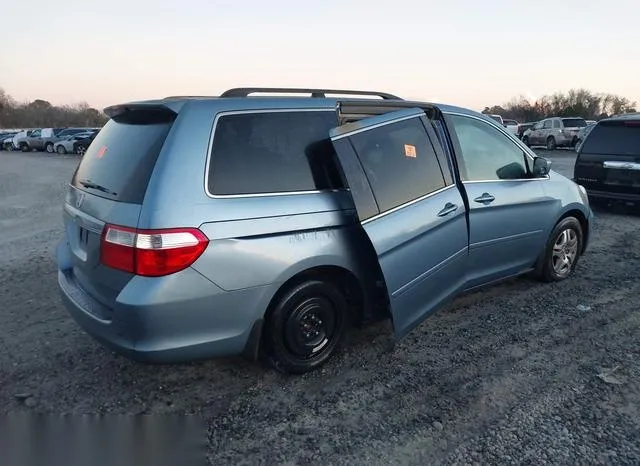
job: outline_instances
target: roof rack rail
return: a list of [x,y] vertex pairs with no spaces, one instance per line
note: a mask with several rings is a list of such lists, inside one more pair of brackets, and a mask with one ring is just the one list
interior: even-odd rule
[[370,91],[344,90],[331,89],[303,88],[278,88],[257,87],[253,88],[233,88],[226,91],[219,96],[222,97],[247,97],[253,93],[283,93],[310,94],[314,98],[324,98],[328,94],[356,95],[367,96],[375,96],[380,97],[385,100],[404,100],[399,97],[392,94],[382,92]]
[[213,96],[204,96],[184,95],[173,95],[171,96],[167,96],[163,98],[163,100],[180,99],[195,99],[206,98],[210,98]]

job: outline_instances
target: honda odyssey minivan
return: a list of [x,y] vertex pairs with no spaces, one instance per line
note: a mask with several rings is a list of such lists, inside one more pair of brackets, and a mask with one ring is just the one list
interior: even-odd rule
[[462,292],[528,272],[547,282],[570,278],[589,241],[593,216],[583,187],[550,170],[550,162],[536,155],[498,123],[479,113],[454,106],[406,101],[387,93],[314,89],[237,88],[216,97],[175,97],[111,106],[104,111],[111,117],[87,150],[68,186],[64,206],[65,237],[57,249],[58,279],[64,301],[75,321],[98,341],[134,359],[153,362],[175,362],[235,354],[264,359],[283,372],[301,373],[319,367],[335,354],[349,325],[391,318],[396,338],[403,337],[439,308]]

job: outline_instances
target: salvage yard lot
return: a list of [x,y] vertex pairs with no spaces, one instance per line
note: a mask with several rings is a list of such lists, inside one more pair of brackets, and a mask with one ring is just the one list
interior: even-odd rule
[[[235,358],[171,366],[145,366],[109,352],[80,330],[62,307],[57,288],[53,250],[62,233],[61,210],[63,191],[78,161],[78,157],[0,152],[0,411],[29,410],[50,413],[183,413],[200,415],[208,424],[208,456],[212,464],[302,463],[341,464],[425,464],[482,463],[568,464],[640,463],[640,216],[631,212],[596,210],[596,224],[590,247],[571,279],[550,286],[523,277],[458,299],[393,346],[388,322],[353,331],[341,354],[321,370],[301,377],[287,377],[263,366]],[[539,152],[553,161],[553,169],[570,176],[575,155],[572,151]]]

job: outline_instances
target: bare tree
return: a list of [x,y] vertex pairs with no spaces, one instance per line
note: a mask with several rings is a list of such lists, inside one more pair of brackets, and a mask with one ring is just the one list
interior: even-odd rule
[[55,106],[45,100],[37,99],[30,102],[18,103],[0,87],[0,128],[26,128],[41,127],[102,126],[108,119],[104,113],[91,107],[85,102],[73,106]]
[[631,112],[635,111],[636,103],[624,97],[611,94],[597,94],[585,89],[572,89],[565,94],[558,93],[541,97],[532,103],[523,96],[516,97],[503,106],[484,107],[483,113],[499,114],[506,118],[511,118],[520,121],[535,121],[553,116],[560,116],[564,117],[577,116],[587,119],[600,119],[611,115]]

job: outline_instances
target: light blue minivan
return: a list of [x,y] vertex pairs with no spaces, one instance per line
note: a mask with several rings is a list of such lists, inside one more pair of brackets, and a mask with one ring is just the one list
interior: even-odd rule
[[459,107],[406,101],[387,93],[313,89],[236,88],[215,97],[176,97],[118,105],[105,109],[110,118],[86,152],[68,187],[64,207],[65,236],[57,251],[59,286],[70,313],[89,334],[113,349],[142,361],[171,362],[237,354],[266,359],[279,370],[297,374],[319,367],[335,353],[349,325],[391,318],[397,339],[403,337],[434,311],[462,292],[528,272],[545,281],[559,281],[571,275],[589,240],[593,217],[584,188],[549,169],[549,164],[488,117]]

